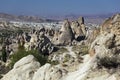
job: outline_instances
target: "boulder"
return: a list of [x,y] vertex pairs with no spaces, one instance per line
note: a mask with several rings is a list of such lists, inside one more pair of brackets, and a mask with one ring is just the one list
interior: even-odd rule
[[11,70],[5,75],[4,76],[1,80],[32,80],[32,79],[34,75],[34,74],[39,67],[40,67],[40,63],[36,61],[34,57],[31,55],[29,55],[23,58],[17,62],[15,64],[12,70]]
[[61,68],[56,67],[52,67],[50,64],[46,63],[45,65],[38,69],[38,70],[34,75],[33,80],[59,80],[66,74],[65,71],[60,69]]

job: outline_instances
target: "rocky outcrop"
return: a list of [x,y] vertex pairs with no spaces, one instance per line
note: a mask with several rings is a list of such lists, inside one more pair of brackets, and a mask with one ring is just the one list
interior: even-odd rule
[[[100,66],[100,64],[103,65],[105,67],[118,67],[116,66],[120,65],[120,54],[119,56],[120,52],[120,15],[118,14],[110,18],[106,21],[105,22],[102,26],[102,28],[100,32],[101,32],[100,34],[95,40],[92,44],[90,50],[90,51],[94,50],[94,54],[97,54],[98,62]],[[91,55],[91,52],[90,53]]]
[[79,21],[73,21],[71,22],[67,20],[64,21],[63,25],[60,30],[57,31],[57,30],[53,33],[55,33],[53,39],[53,43],[59,45],[71,45],[73,40],[80,41],[85,39],[86,33],[86,28],[84,24],[84,19],[85,18],[81,17],[77,20]]
[[34,75],[34,74],[39,67],[40,67],[40,63],[36,61],[34,57],[31,55],[28,56],[23,58],[16,63],[15,64],[12,70],[10,71],[5,75],[4,76],[1,80],[32,80],[32,79]]
[[91,44],[96,38],[100,33],[100,28],[96,28],[95,26],[95,28],[90,31],[92,32],[88,32],[88,36],[87,37],[86,36],[87,40],[88,45],[92,45]]
[[86,35],[86,29],[84,23],[84,19],[85,18],[81,17],[77,20],[79,21],[73,21],[71,25],[72,30],[75,36],[75,39],[78,41],[84,40]]
[[78,19],[78,23],[81,25],[82,24],[84,24],[84,18],[83,17],[79,17]]
[[[120,68],[119,70],[120,62],[120,25],[120,21],[118,21],[120,16],[116,15],[112,17],[111,22],[115,21],[114,22],[114,23],[107,24],[110,26],[106,26],[102,27],[102,28],[99,35],[98,34],[96,38],[92,43],[90,49],[90,51],[89,52],[91,57],[87,58],[87,61],[85,62],[83,62],[83,66],[82,66],[76,71],[72,73],[67,75],[63,80],[71,80],[69,79],[76,80],[119,80],[120,76],[119,75]],[[85,58],[84,59],[85,61]]]
[[84,18],[83,17],[79,17],[78,20],[79,25],[80,25],[84,35],[86,35],[86,28],[84,22]]
[[[73,51],[72,48],[73,47],[67,47],[63,49],[56,51],[57,52],[50,55],[49,54],[49,59],[51,60],[50,64],[48,63],[40,67],[40,64],[36,61],[35,60],[33,56],[31,55],[28,56],[23,58],[14,65],[13,69],[4,76],[1,80],[46,80],[119,80],[120,78],[119,74],[120,68],[119,70],[120,62],[120,15],[118,14],[108,19],[107,22],[103,23],[106,25],[102,25],[100,31],[94,30],[92,39],[93,38],[96,39],[92,42],[91,40],[91,45],[89,51],[90,54],[86,54],[88,53],[88,51],[84,52],[86,53],[80,52],[81,50],[76,46]],[[71,27],[69,21],[66,20],[63,27],[62,27],[60,31],[56,32],[56,40],[61,43],[58,44],[67,45],[70,43],[71,43],[74,38]],[[40,32],[40,36],[36,35],[35,40],[31,41],[32,42],[38,44],[37,47],[42,52],[44,52],[44,50],[49,52],[47,46],[49,45],[50,41],[44,34]],[[81,17],[80,21],[75,22],[75,24],[76,26],[84,24],[84,22]],[[55,63],[54,65],[54,61],[55,61],[59,62],[57,64]],[[77,47],[79,50],[79,52],[78,51],[76,48]],[[83,31],[81,27],[81,31]],[[87,48],[83,48],[81,49],[85,49]]]
[[61,69],[57,67],[53,67],[49,64],[48,63],[46,64],[40,68],[38,70],[34,75],[33,80],[60,80],[66,73],[66,71]]
[[5,75],[4,76],[1,80],[60,80],[66,73],[67,75],[67,71],[63,69],[60,69],[60,68],[56,66],[56,68],[54,65],[54,67],[50,64],[46,63],[44,66],[40,67],[40,63],[36,61],[34,57],[31,55],[29,55],[23,58],[17,62],[15,64],[12,70],[11,70]]
[[[101,26],[101,32],[112,32],[112,31],[116,31],[117,30],[118,33],[119,33],[119,24],[120,24],[120,14],[117,14],[107,19],[106,21],[102,24],[102,26]],[[116,32],[113,32],[116,33]],[[118,28],[116,29],[116,28]],[[116,29],[116,30],[115,29]],[[117,29],[118,29],[118,30]]]
[[58,44],[61,45],[67,45],[71,44],[72,40],[73,42],[74,37],[70,24],[71,23],[67,20],[65,20],[63,25],[60,30],[60,34],[58,38]]
[[38,47],[38,51],[39,49],[40,53],[43,53],[45,55],[52,53],[54,50],[54,46],[49,39],[50,38],[48,38],[43,34],[45,33],[41,33],[39,37]]
[[45,35],[44,31],[42,31],[38,32],[40,31],[33,33],[31,36],[30,42],[26,42],[24,46],[26,50],[30,50],[35,49],[36,51],[36,49],[42,54],[47,55],[53,52],[54,48],[54,46],[51,42],[49,38],[46,36]]
[[72,30],[75,35],[75,39],[78,40],[82,40],[82,36],[84,36],[83,32],[81,28],[82,27],[78,25],[80,24],[76,21],[75,22],[73,21],[71,26],[72,28]]

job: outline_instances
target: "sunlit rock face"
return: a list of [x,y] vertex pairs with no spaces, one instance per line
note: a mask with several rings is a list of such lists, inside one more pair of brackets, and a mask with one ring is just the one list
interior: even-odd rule
[[[110,23],[103,23],[108,25],[110,26],[106,26],[102,25],[101,33],[100,34],[92,44],[91,47],[92,48],[95,50],[95,54],[96,52],[99,56],[100,57],[108,56],[112,58],[113,57],[117,58],[116,59],[120,59],[116,57],[119,57],[120,51],[119,53],[120,47],[120,20],[119,22],[120,15],[118,14],[116,15],[115,15],[107,20],[108,22],[110,19]],[[120,60],[117,60],[119,61],[120,61]]]
[[84,18],[83,17],[79,17],[78,20],[79,25],[80,25],[84,35],[86,34],[86,28],[84,22]]
[[32,80],[32,79],[34,75],[34,74],[39,67],[40,67],[40,63],[36,61],[34,57],[31,55],[28,56],[23,58],[16,63],[15,62],[14,68],[7,73],[1,80]]
[[73,22],[66,20],[64,20],[63,24],[60,29],[61,30],[57,30],[53,32],[55,33],[53,38],[54,39],[52,39],[54,44],[63,45],[71,45],[73,40],[76,41],[81,42],[79,41],[85,40],[86,34],[86,28],[84,23],[84,19],[85,18],[81,17],[76,21],[71,21]]
[[74,21],[71,23],[71,27],[73,32],[75,36],[75,39],[78,41],[84,40],[86,35],[86,29],[84,23],[84,19],[85,18],[81,17],[76,21]]
[[67,45],[71,44],[72,40],[73,42],[74,37],[70,24],[71,23],[67,20],[65,20],[63,25],[60,30],[60,33],[58,39],[58,44],[61,45]]
[[22,58],[22,59],[15,63],[15,64],[12,70],[11,70],[5,75],[4,76],[1,80],[60,80],[63,76],[67,74],[67,71],[56,66],[52,66],[52,65],[48,63],[47,62],[44,66],[40,67],[40,63],[36,61],[34,57],[32,55],[28,55],[28,56]]
[[[72,28],[72,30],[75,35],[75,39],[78,40],[79,40],[79,38],[83,38],[81,37],[85,35],[84,34],[81,28],[81,27],[77,21],[73,21],[71,26]],[[81,40],[82,40],[83,39],[81,39]]]
[[90,31],[92,32],[88,32],[88,36],[87,37],[86,36],[87,40],[88,45],[92,45],[91,44],[96,38],[100,33],[100,28],[96,28],[95,26],[95,28]]
[[52,67],[52,65],[51,65],[47,63],[48,64],[46,64],[40,68],[38,70],[34,75],[33,80],[60,80],[66,73],[66,71],[57,67]]
[[110,26],[103,26],[106,28],[104,29],[102,25],[102,29],[100,31],[99,35],[97,35],[96,39],[93,41],[90,47],[89,53],[90,53],[89,58],[85,57],[84,60],[87,58],[87,61],[83,62],[82,66],[76,71],[68,74],[63,80],[92,80],[119,80],[120,76],[119,75],[120,68],[119,70],[120,60],[120,45],[119,43],[120,37],[119,33],[120,35],[120,25],[118,20],[119,16],[117,15],[114,16],[110,18],[112,22],[114,19],[114,23],[110,24],[112,23],[107,24]]
[[[98,67],[104,67],[108,70],[106,71],[104,69],[100,70],[103,71],[100,73],[103,73],[105,71],[105,72],[104,76],[103,74],[100,74],[93,77],[89,72],[89,75],[91,75],[90,79],[85,79],[88,80],[92,80],[96,79],[94,80],[98,79],[99,80],[98,77],[102,79],[103,80],[119,80],[120,77],[118,75],[120,74],[118,74],[120,70],[120,69],[118,69],[119,64],[120,66],[120,15],[118,14],[114,15],[113,17],[111,17],[104,22],[102,26],[100,31],[100,35],[98,36],[97,37],[93,42],[91,45],[90,51],[90,55],[92,56],[96,55],[96,59]],[[99,72],[95,71],[93,72],[97,72],[97,73]],[[112,73],[113,75],[110,74]],[[108,76],[109,75],[111,76]]]

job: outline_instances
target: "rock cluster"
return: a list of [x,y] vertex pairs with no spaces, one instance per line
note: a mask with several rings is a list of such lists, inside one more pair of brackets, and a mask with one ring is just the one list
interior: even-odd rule
[[36,31],[32,34],[29,42],[26,42],[24,46],[25,46],[26,50],[29,50],[36,49],[41,53],[45,55],[50,54],[52,51],[53,53],[54,47],[54,46],[51,42],[49,38],[46,36],[45,35],[45,30],[43,28],[38,31]]
[[59,31],[55,32],[54,39],[53,37],[54,42],[55,42],[59,45],[71,45],[74,40],[79,41],[84,40],[86,36],[86,28],[84,24],[84,19],[85,18],[81,17],[77,20],[79,21],[75,21],[71,22],[67,20],[65,20],[63,25]]
[[[110,63],[112,67],[112,63],[111,63],[112,61],[114,65],[116,62],[116,66],[120,64],[120,55],[119,57],[120,51],[120,28],[119,30],[120,26],[120,15],[118,14],[114,16],[108,19],[107,21],[111,21],[108,23],[109,22],[105,22],[102,26],[101,32],[100,34],[95,40],[92,44],[91,47],[92,50],[94,50],[94,53],[97,54],[98,58],[106,58],[110,60],[111,61]],[[105,26],[105,24],[109,25],[110,26]],[[91,54],[93,54],[92,52]],[[109,65],[109,62],[108,63]],[[109,66],[110,68],[110,65]]]
[[37,71],[34,75],[33,80],[59,80],[66,74],[68,73],[66,71],[61,69],[57,67],[53,67],[49,64],[48,63],[46,64],[37,70]]
[[[15,62],[14,68],[5,75],[1,80],[71,80],[119,80],[120,78],[119,74],[120,68],[119,70],[120,62],[120,14],[117,14],[107,20],[101,25],[100,29],[95,28],[92,33],[90,40],[91,46],[90,44],[89,54],[85,54],[88,52],[86,51],[84,55],[82,55],[78,52],[77,51],[76,53],[77,49],[73,51],[71,47],[66,47],[67,51],[65,49],[61,49],[58,53],[54,53],[48,56],[53,61],[58,61],[58,64],[55,65],[50,62],[40,67],[40,63],[38,63],[32,55],[23,58],[16,63]],[[28,36],[24,36],[25,38],[20,40],[21,44],[24,40],[25,44],[24,45],[26,49],[26,50],[33,49],[38,49],[41,53],[46,54],[46,53],[50,54],[53,50],[54,49],[54,45],[52,44],[52,40],[55,40],[58,45],[71,45],[74,40],[79,41],[84,40],[86,36],[86,31],[83,17],[80,17],[78,20],[71,23],[67,20],[64,21],[64,24],[60,30],[47,30],[43,28],[39,30],[36,30],[31,33],[30,34],[30,40],[26,40]],[[85,49],[87,48],[82,48]]]
[[13,69],[6,74],[1,80],[58,80],[67,73],[66,71],[61,69],[57,67],[52,67],[51,64],[46,63],[44,66],[40,67],[39,61],[38,63],[32,55],[29,55],[23,58],[15,64]]
[[65,19],[64,24],[61,28],[60,33],[58,40],[58,43],[61,45],[69,45],[72,41],[74,38],[74,36],[71,28],[70,23],[67,19],[66,21]]
[[15,64],[13,69],[6,74],[1,80],[32,80],[33,77],[35,72],[36,72],[36,71],[40,66],[39,62],[36,62],[34,57],[31,55],[28,56],[23,58]]
[[77,20],[79,21],[73,21],[71,26],[72,28],[72,30],[75,36],[75,39],[79,41],[84,40],[86,35],[86,29],[84,23],[84,19],[85,18],[81,17]]

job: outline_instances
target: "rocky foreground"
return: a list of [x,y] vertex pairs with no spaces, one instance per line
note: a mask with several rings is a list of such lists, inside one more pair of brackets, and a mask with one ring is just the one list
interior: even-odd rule
[[[109,18],[99,27],[92,29],[86,29],[85,24],[84,26],[84,21],[83,17],[81,17],[76,21],[70,22],[67,20],[65,20],[63,25],[60,30],[55,30],[49,29],[51,30],[47,30],[44,28],[39,29],[41,30],[33,30],[29,35],[31,38],[29,40],[27,36],[22,37],[22,34],[18,39],[20,46],[24,46],[26,51],[32,50],[36,50],[37,49],[41,54],[45,56],[49,56],[47,57],[49,61],[47,62],[43,65],[37,60],[36,60],[35,56],[31,55],[31,54],[24,57],[15,63],[12,69],[1,78],[1,80],[119,80],[120,78],[120,14],[117,14]],[[15,53],[14,53],[10,55],[14,55]],[[5,64],[7,65],[9,62]],[[15,52],[14,49],[12,50]],[[9,45],[4,45],[7,46]]]

